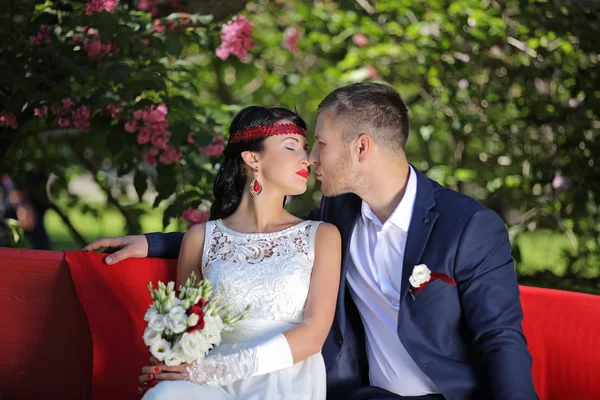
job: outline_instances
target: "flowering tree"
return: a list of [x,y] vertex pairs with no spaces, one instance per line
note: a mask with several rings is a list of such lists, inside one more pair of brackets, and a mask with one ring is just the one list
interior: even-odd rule
[[[157,190],[154,206],[169,198],[171,205],[165,213],[164,223],[184,212],[190,223],[201,222],[231,115],[242,106],[254,104],[295,108],[312,124],[317,104],[330,91],[346,83],[378,79],[398,87],[411,111],[411,135],[408,145],[409,160],[435,180],[477,198],[504,216],[513,235],[542,226],[567,231],[577,251],[571,264],[573,275],[598,262],[600,229],[600,186],[590,184],[599,174],[598,120],[600,67],[597,34],[599,7],[596,3],[568,0],[561,3],[511,0],[504,3],[469,0],[451,2],[398,0],[362,1],[293,2],[188,1],[185,10],[175,1],[68,1],[37,3],[25,1],[11,7],[2,2],[2,16],[13,15],[1,21],[0,34],[10,39],[0,51],[0,150],[4,164],[18,167],[17,172],[37,164],[56,175],[51,201],[58,208],[76,206],[91,212],[99,212],[65,191],[71,177],[88,170],[106,193],[107,201],[127,216],[129,232],[139,232],[138,216],[148,209],[138,201],[151,183]],[[293,202],[291,208],[306,210],[318,200],[318,192],[312,188]],[[138,197],[119,190],[119,182],[132,175]]]
[[[199,104],[204,91],[203,83],[189,79],[204,63],[218,62],[216,51],[222,35],[219,51],[241,56],[245,46],[251,47],[250,39],[238,44],[235,38],[252,28],[243,17],[224,26],[222,34],[213,17],[183,12],[176,0],[164,5],[157,1],[121,2],[114,0],[91,0],[86,2],[66,1],[26,2],[5,5],[2,37],[11,38],[8,46],[2,48],[2,85],[0,91],[0,152],[4,170],[17,177],[32,168],[54,178],[48,205],[59,213],[81,244],[85,241],[71,225],[64,207],[81,207],[83,211],[101,213],[67,191],[70,179],[81,171],[88,171],[106,195],[107,202],[125,216],[129,233],[140,232],[139,215],[146,209],[138,202],[151,182],[156,188],[155,206],[179,191],[185,199],[174,203],[165,216],[165,224],[187,207],[195,208],[209,194],[214,167],[223,150],[222,132],[231,114],[226,104]],[[122,176],[133,176],[138,199],[128,198],[119,193],[118,182]],[[193,182],[193,190],[186,192],[186,182]],[[201,52],[199,61],[189,59]]]

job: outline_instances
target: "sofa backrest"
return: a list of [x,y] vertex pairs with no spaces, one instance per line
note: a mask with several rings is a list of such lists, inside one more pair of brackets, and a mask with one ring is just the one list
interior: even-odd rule
[[[62,252],[54,252],[0,248],[0,319],[3,323],[0,339],[0,398],[45,398],[49,392],[61,399],[89,399],[93,396],[94,400],[120,398],[138,398],[133,393],[137,386],[138,364],[143,364],[148,354],[140,339],[145,324],[142,318],[149,303],[146,286],[149,281],[174,279],[175,260],[129,260],[122,264],[110,267],[103,264],[101,253],[67,252],[71,270]],[[600,341],[600,296],[521,286],[521,299],[525,317],[523,327],[533,359],[533,374],[536,390],[541,400],[600,399]],[[116,308],[120,304],[127,305],[111,313],[113,326],[121,327],[127,338],[115,341],[110,329],[103,328],[107,318],[97,316]],[[132,346],[124,353],[122,344],[130,342]],[[93,343],[90,325],[94,331]],[[96,352],[93,363],[92,351]]]

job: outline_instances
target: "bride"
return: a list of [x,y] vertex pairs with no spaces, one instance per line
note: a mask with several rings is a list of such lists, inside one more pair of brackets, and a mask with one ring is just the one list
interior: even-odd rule
[[286,109],[253,106],[241,110],[232,121],[229,141],[224,154],[224,160],[214,183],[214,200],[210,212],[210,222],[190,228],[183,238],[177,269],[177,285],[183,284],[193,271],[212,282],[215,292],[232,311],[243,311],[247,305],[251,306],[250,315],[235,326],[234,331],[224,333],[221,344],[210,352],[203,362],[171,367],[161,364],[144,367],[139,381],[150,388],[142,399],[326,399],[326,379],[324,362],[320,352],[333,320],[340,276],[341,242],[339,231],[333,225],[312,221],[304,221],[284,211],[284,196],[301,194],[306,191],[309,168],[305,122],[296,114]]

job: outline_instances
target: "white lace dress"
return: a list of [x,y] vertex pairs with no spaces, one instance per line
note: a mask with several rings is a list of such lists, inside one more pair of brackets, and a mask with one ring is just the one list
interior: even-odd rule
[[[313,264],[315,233],[320,222],[306,221],[279,232],[250,234],[237,232],[225,227],[221,220],[207,222],[202,265],[202,277],[211,281],[216,295],[220,296],[232,311],[243,311],[249,303],[252,307],[249,317],[237,324],[235,330],[225,334],[220,345],[210,352],[208,356],[232,354],[243,348],[250,348],[267,339],[296,326],[302,321],[306,300],[308,295]],[[263,375],[241,379],[229,385],[217,387],[197,384],[185,381],[164,381],[146,393],[143,400],[164,399],[203,399],[291,400],[326,399],[326,377],[323,356],[319,353],[288,368]]]

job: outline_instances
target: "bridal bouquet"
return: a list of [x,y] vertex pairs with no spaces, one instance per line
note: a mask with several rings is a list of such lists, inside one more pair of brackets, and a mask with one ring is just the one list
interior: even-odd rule
[[153,301],[143,319],[149,323],[143,335],[144,341],[155,358],[169,366],[202,361],[209,350],[220,344],[222,331],[231,330],[234,324],[248,315],[249,307],[243,313],[233,313],[227,312],[227,307],[220,304],[219,298],[213,297],[211,283],[206,280],[197,280],[194,272],[184,285],[180,287],[178,296],[174,289],[175,284],[171,281],[166,285],[162,282],[158,282],[158,288],[154,289],[152,283],[148,285]]

